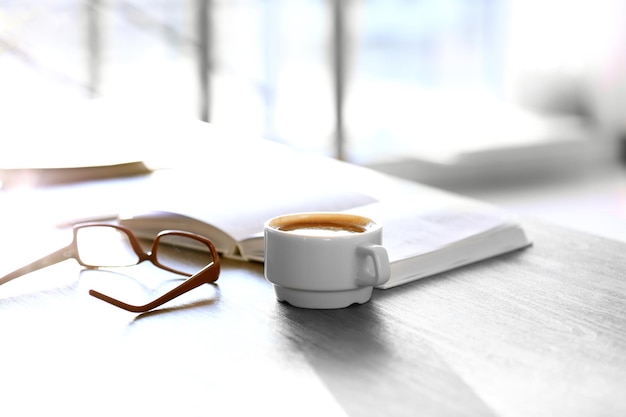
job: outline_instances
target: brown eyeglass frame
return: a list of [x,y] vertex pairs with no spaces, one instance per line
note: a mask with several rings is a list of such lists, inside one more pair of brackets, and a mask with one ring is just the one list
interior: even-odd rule
[[[105,223],[85,223],[73,227],[73,240],[69,245],[16,270],[5,276],[0,278],[0,285],[26,274],[63,261],[69,259],[75,259],[82,267],[90,268],[107,267],[87,264],[80,259],[77,241],[77,233],[81,228],[94,227],[109,227],[121,231],[128,236],[130,244],[138,259],[134,266],[145,261],[149,261],[159,268],[181,275],[189,277],[186,281],[153,301],[143,305],[134,305],[126,303],[94,290],[90,290],[89,294],[101,300],[128,311],[138,313],[147,312],[203,284],[216,282],[220,273],[220,263],[218,254],[212,242],[208,239],[195,233],[177,230],[164,230],[157,235],[152,244],[151,248],[148,252],[144,251],[137,238],[129,228],[120,225]],[[170,268],[160,263],[157,256],[159,242],[163,237],[172,235],[190,238],[205,244],[209,249],[213,261],[195,274],[190,274]]]

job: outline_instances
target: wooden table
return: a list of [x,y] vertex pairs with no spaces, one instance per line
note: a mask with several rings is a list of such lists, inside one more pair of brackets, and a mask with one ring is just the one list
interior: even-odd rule
[[149,314],[135,315],[108,305],[86,294],[111,274],[103,271],[82,271],[72,260],[38,272],[0,287],[0,413],[4,416],[60,415],[67,416],[226,416],[230,415],[315,416],[626,416],[626,248],[624,244],[531,221],[525,225],[535,244],[531,248],[396,288],[376,291],[370,303],[332,311],[301,310],[276,301],[270,284],[263,279],[262,265],[225,261],[217,286],[207,285]]

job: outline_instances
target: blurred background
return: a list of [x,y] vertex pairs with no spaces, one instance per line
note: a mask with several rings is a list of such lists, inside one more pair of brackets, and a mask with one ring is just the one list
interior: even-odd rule
[[[237,127],[253,134],[499,204],[525,214],[626,241],[626,175],[623,146],[626,131],[626,0],[79,0],[0,0],[0,127],[17,109],[51,108],[105,98],[127,102],[156,104],[176,114]],[[0,129],[0,156],[15,147],[15,138]]]

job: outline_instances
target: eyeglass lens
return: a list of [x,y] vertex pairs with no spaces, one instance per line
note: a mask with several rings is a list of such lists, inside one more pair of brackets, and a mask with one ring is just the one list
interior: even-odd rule
[[158,239],[157,245],[154,249],[156,260],[159,264],[173,271],[190,276],[197,273],[205,267],[214,261],[209,248],[207,244],[191,237],[173,234],[164,234]]
[[92,267],[119,267],[135,265],[139,262],[140,258],[134,251],[130,241],[130,237],[122,230],[104,225],[102,226],[91,226],[78,229],[76,233],[76,247],[79,259],[84,265]]

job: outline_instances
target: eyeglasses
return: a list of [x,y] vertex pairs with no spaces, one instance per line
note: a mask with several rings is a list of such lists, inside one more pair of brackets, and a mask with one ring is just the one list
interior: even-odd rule
[[127,227],[111,224],[90,223],[74,226],[73,231],[73,239],[70,244],[1,278],[0,285],[26,274],[69,259],[74,259],[84,268],[107,268],[132,266],[148,260],[158,267],[167,271],[188,277],[183,283],[155,300],[144,305],[134,305],[123,302],[94,290],[90,290],[89,294],[99,299],[126,310],[138,313],[149,311],[205,283],[213,283],[218,279],[220,271],[219,257],[213,243],[205,237],[189,232],[168,230],[160,232],[153,242],[150,251],[144,251],[137,237]]

